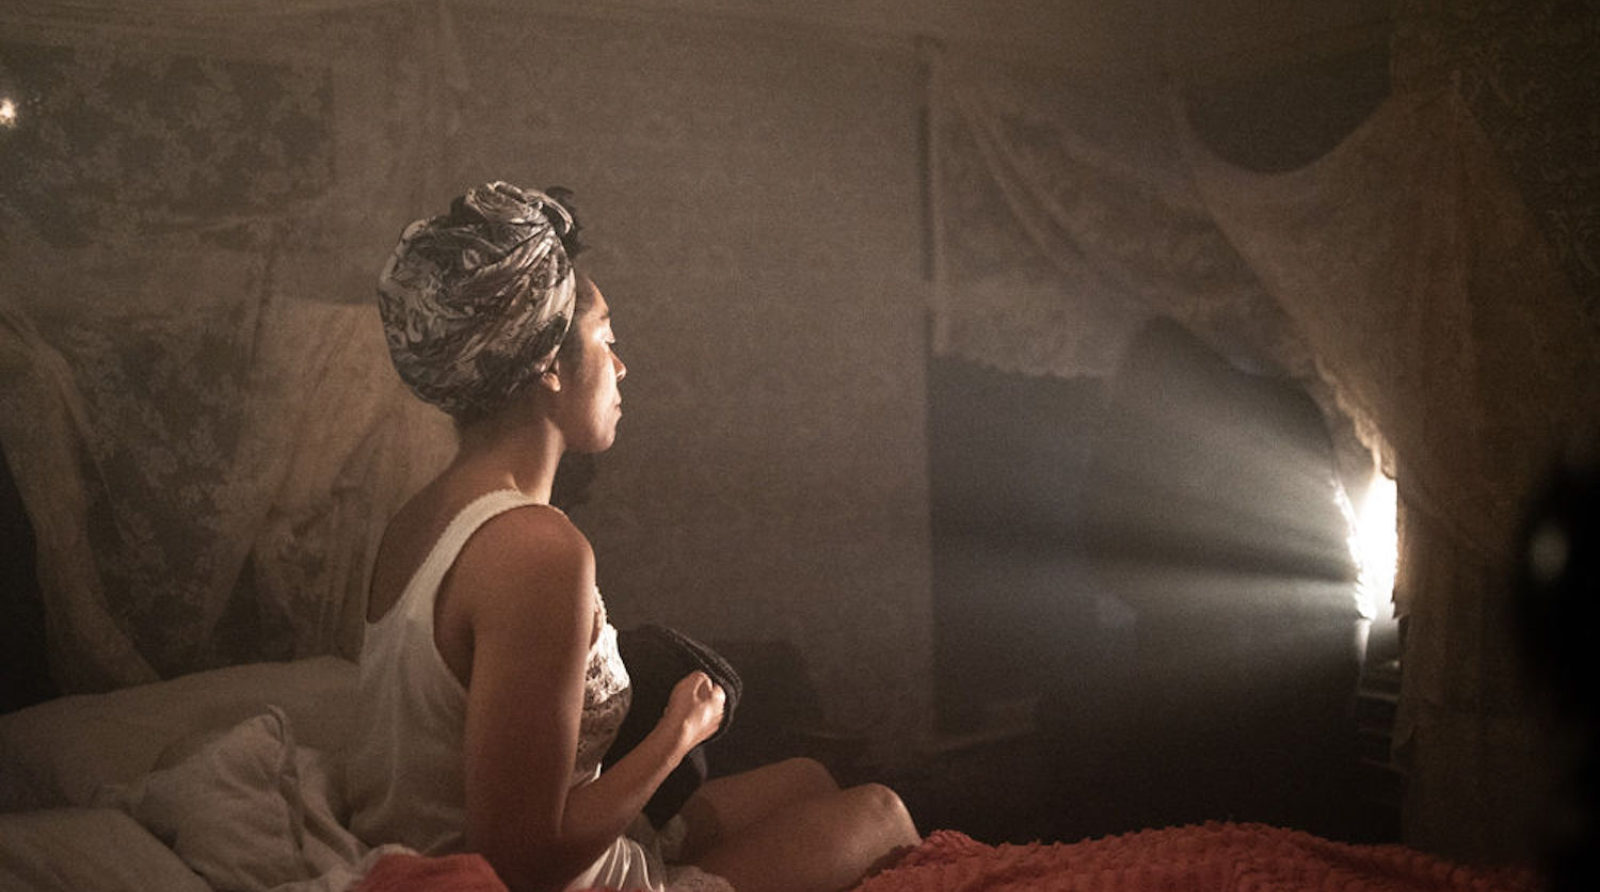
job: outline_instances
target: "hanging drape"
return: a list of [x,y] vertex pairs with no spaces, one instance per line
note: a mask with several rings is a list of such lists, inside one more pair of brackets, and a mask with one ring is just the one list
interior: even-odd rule
[[1193,134],[1171,91],[1147,82],[1073,83],[1069,77],[931,49],[936,352],[1034,374],[1104,374],[1139,320],[1155,315],[1178,320],[1235,362],[1298,378],[1322,404],[1336,431],[1345,418],[1399,479],[1403,517],[1398,609],[1409,617],[1397,755],[1411,775],[1405,819],[1410,842],[1465,857],[1526,856],[1547,776],[1539,724],[1520,686],[1506,584],[1518,513],[1565,437],[1580,430],[1599,399],[1600,346],[1501,166],[1457,94],[1449,90],[1395,96],[1334,151],[1299,171],[1271,176],[1242,171],[1214,157]]
[[930,73],[930,144],[934,243],[933,352],[1024,374],[1107,375],[1115,369],[1132,334],[1152,316],[1175,319],[1240,368],[1294,378],[1323,407],[1346,480],[1360,480],[1382,438],[1369,424],[1363,445],[1353,427],[1366,419],[1340,405],[1336,379],[1320,373],[1304,339],[1206,209],[1179,150],[1170,86],[1153,78],[1130,75],[1092,79],[928,46],[925,50]]
[[935,350],[1026,373],[1063,375],[1105,373],[1113,367],[1129,334],[1153,314],[1178,318],[1234,360],[1305,372],[1307,360],[1278,309],[1205,211],[1173,140],[1166,87],[1151,79],[1070,80],[1064,75],[930,48],[936,224],[941,235],[936,253]]
[[8,84],[20,97],[18,126],[0,133],[6,172],[0,259],[0,438],[37,532],[52,673],[65,691],[104,689],[222,664],[327,653],[353,656],[360,644],[365,574],[384,518],[447,457],[453,438],[444,419],[409,398],[392,375],[370,299],[373,257],[381,257],[429,181],[438,78],[439,65],[395,66],[396,49],[418,59],[448,59],[434,26],[443,7],[389,4],[354,27],[339,11],[356,3],[33,3],[0,5],[0,64],[29,76]]
[[1490,145],[1455,90],[1396,96],[1330,154],[1301,170],[1268,178],[1233,169],[1211,157],[1191,135],[1183,143],[1209,210],[1299,328],[1358,412],[1374,421],[1392,447],[1403,515],[1402,563],[1395,597],[1409,624],[1396,748],[1410,774],[1406,827],[1413,842],[1462,855],[1507,855],[1529,845],[1546,788],[1548,759],[1518,661],[1510,585],[1520,515],[1570,438],[1592,423],[1600,391],[1600,345]]

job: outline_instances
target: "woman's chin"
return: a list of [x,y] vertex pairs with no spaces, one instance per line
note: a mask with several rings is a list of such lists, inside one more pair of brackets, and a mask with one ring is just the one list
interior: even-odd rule
[[582,454],[596,454],[606,452],[613,446],[617,436],[614,431],[610,435],[598,437],[593,441],[567,445],[567,451]]

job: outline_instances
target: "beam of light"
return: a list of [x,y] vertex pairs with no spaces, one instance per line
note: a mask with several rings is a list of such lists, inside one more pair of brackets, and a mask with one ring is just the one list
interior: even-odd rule
[[0,128],[13,129],[18,125],[19,113],[17,103],[12,97],[0,97]]
[[1157,552],[1193,552],[1203,561],[1242,562],[1282,575],[1343,579],[1347,588],[1336,600],[1344,611],[1352,607],[1352,580],[1363,563],[1363,552],[1354,545],[1357,509],[1340,484],[1329,445],[1316,437],[1306,419],[1284,421],[1277,407],[1263,408],[1242,419],[1239,408],[1196,400],[1157,406],[1138,399],[1124,399],[1099,473],[1105,495],[1094,510],[1118,531],[1118,549],[1132,542]]
[[1376,619],[1391,600],[1397,564],[1397,490],[1395,481],[1376,470],[1358,505],[1350,539],[1351,551],[1359,569],[1356,591],[1357,606],[1363,618]]

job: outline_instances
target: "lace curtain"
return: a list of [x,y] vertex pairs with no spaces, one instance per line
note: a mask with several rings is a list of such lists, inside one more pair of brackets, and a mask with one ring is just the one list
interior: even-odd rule
[[1402,571],[1395,598],[1409,622],[1397,755],[1411,773],[1405,824],[1410,842],[1465,857],[1525,857],[1549,776],[1538,720],[1520,695],[1505,584],[1519,511],[1563,441],[1581,428],[1600,398],[1600,341],[1513,182],[1458,92],[1449,86],[1397,94],[1334,151],[1296,172],[1263,176],[1233,167],[1213,156],[1191,132],[1180,105],[1155,83],[1072,84],[1061,75],[935,51],[932,101],[936,250],[935,349],[945,354],[1032,374],[1104,374],[1134,327],[1149,316],[1173,317],[1239,364],[1297,377],[1322,404],[1337,434],[1345,419],[1399,479],[1402,504]]
[[1113,368],[1129,335],[1153,314],[1177,318],[1235,361],[1304,372],[1308,367],[1280,312],[1204,210],[1175,147],[1164,86],[1153,81],[1116,79],[1062,84],[1061,73],[930,49],[937,246],[935,254],[935,351],[1027,374],[1105,374]]
[[1600,41],[1600,13],[1585,0],[1399,0],[1396,5],[1396,33],[1393,43],[1393,81],[1407,92],[1455,88],[1521,192],[1555,260],[1570,282],[1591,325],[1600,328],[1600,157],[1594,150],[1594,134],[1600,126],[1600,108],[1594,101],[1594,82],[1600,75],[1600,58],[1592,50]]
[[1401,568],[1395,598],[1409,619],[1403,694],[1396,736],[1397,754],[1409,769],[1407,837],[1422,846],[1481,856],[1517,855],[1543,806],[1548,758],[1518,665],[1508,586],[1520,513],[1565,444],[1592,419],[1600,377],[1600,345],[1514,186],[1456,91],[1447,91],[1397,96],[1332,153],[1300,171],[1269,178],[1229,169],[1186,140],[1203,193],[1216,218],[1302,330],[1352,406],[1375,421],[1393,450],[1402,514]]
[[385,44],[432,55],[433,11],[401,7],[370,13],[361,28],[350,27],[333,3],[6,4],[0,7],[0,60],[21,90],[17,126],[0,132],[6,170],[0,262],[7,271],[0,293],[0,434],[37,531],[53,675],[66,691],[116,687],[216,665],[326,653],[354,654],[359,644],[365,570],[383,520],[448,454],[452,436],[442,419],[410,400],[394,378],[370,307],[371,263],[394,237],[369,221],[403,219],[430,165],[418,135],[431,125],[429,93],[386,63]]
[[1306,342],[1206,209],[1178,147],[1173,91],[1164,83],[1134,76],[1073,80],[1062,73],[929,47],[934,248],[933,352],[1028,375],[1107,375],[1115,369],[1133,332],[1155,315],[1176,320],[1240,368],[1295,378],[1324,409],[1346,479],[1356,480],[1369,468],[1382,439],[1368,418],[1340,404],[1334,379],[1319,372]]

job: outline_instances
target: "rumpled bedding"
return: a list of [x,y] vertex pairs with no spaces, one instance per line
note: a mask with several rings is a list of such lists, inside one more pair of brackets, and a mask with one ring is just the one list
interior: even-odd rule
[[282,709],[275,706],[221,731],[181,739],[168,748],[152,771],[129,784],[107,785],[96,795],[94,805],[124,811],[164,844],[215,890],[246,892],[342,892],[356,882],[384,855],[410,853],[402,846],[367,847],[340,824],[337,789],[328,758],[316,749],[296,746],[289,718]]
[[860,883],[855,892],[955,892],[959,890],[1094,890],[1098,892],[1250,890],[1388,890],[1406,892],[1532,892],[1541,887],[1534,872],[1524,870],[1467,868],[1400,845],[1353,845],[1333,842],[1308,833],[1256,824],[1210,823],[1145,831],[1069,844],[988,845],[952,830],[937,831],[892,867]]

